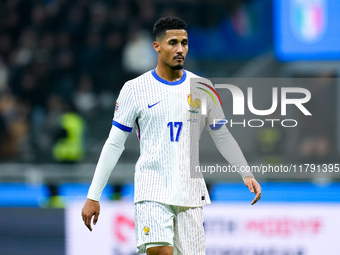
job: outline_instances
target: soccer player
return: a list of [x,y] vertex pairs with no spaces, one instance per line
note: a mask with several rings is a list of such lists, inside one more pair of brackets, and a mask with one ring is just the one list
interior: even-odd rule
[[[102,150],[88,194],[87,199],[82,210],[82,217],[86,226],[92,231],[91,222],[93,217],[93,224],[97,223],[100,210],[99,200],[103,189],[124,148],[125,139],[135,126],[140,143],[140,156],[135,168],[135,192],[134,196],[135,210],[135,225],[138,253],[157,254],[171,254],[198,255],[205,254],[205,242],[203,222],[203,206],[210,203],[209,195],[203,178],[195,172],[195,166],[199,166],[198,157],[199,136],[205,127],[209,131],[218,149],[230,164],[238,169],[248,165],[238,145],[224,124],[224,115],[218,95],[212,85],[206,80],[182,68],[188,51],[188,41],[187,26],[184,21],[176,17],[166,17],[158,20],[154,26],[155,41],[152,46],[158,54],[158,63],[155,69],[147,72],[136,78],[125,83],[118,97],[110,134]],[[239,171],[247,188],[256,194],[252,204],[256,203],[261,198],[261,188],[251,173]]]

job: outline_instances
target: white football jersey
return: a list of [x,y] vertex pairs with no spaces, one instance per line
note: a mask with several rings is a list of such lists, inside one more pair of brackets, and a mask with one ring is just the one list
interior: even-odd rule
[[196,166],[199,166],[199,139],[204,128],[212,129],[217,128],[224,124],[223,120],[225,119],[219,96],[209,81],[185,70],[181,79],[172,83],[162,79],[153,70],[125,83],[118,97],[113,121],[113,125],[125,131],[131,132],[135,126],[140,143],[140,156],[135,168],[135,193],[134,202],[147,201],[155,201],[167,204],[192,207],[205,205],[210,203],[209,195],[203,178],[200,172],[196,172]]

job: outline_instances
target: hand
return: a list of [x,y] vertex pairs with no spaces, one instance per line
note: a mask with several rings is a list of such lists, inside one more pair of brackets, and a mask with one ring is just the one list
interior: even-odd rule
[[247,186],[248,187],[250,192],[253,193],[255,192],[255,197],[251,204],[252,205],[256,203],[261,197],[261,189],[262,191],[260,184],[256,181],[254,177],[245,177],[244,182],[245,186]]
[[92,231],[91,222],[93,215],[94,217],[93,222],[94,226],[97,223],[100,212],[100,205],[98,201],[90,200],[92,199],[87,199],[82,209],[82,213],[81,213],[83,221],[89,230]]

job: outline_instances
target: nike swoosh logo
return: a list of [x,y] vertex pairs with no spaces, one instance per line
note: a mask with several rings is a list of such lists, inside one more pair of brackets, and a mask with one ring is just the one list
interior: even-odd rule
[[160,101],[152,105],[149,105],[148,103],[148,108],[150,108],[156,105],[162,101]]

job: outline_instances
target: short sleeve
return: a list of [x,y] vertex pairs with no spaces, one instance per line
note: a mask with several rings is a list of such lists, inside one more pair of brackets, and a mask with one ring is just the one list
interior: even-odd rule
[[135,98],[131,85],[127,83],[126,82],[121,90],[117,100],[113,119],[112,124],[122,130],[127,132],[131,132],[133,129],[136,117],[137,117],[135,104],[136,106]]
[[222,107],[222,103],[220,98],[217,92],[213,86],[214,85],[209,85],[210,94],[209,92],[207,95],[207,110],[206,125],[206,129],[211,130],[217,129],[226,124],[226,120]]

